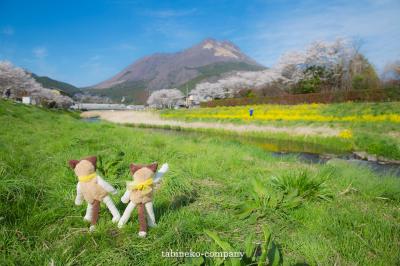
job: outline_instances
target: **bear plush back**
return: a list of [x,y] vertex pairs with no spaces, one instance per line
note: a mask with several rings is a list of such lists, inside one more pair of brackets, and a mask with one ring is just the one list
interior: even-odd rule
[[145,168],[149,169],[154,173],[155,173],[158,167],[158,163],[154,163],[147,165],[136,164],[132,163],[130,166],[131,174],[133,175],[139,170],[143,168]]
[[73,169],[75,173],[78,177],[85,176],[92,174],[96,172],[96,168],[97,158],[96,156],[92,156],[79,160],[71,160],[68,162],[70,167]]
[[139,203],[144,203],[152,201],[152,192],[153,182],[152,178],[153,178],[158,166],[158,163],[154,163],[147,165],[131,164],[130,167],[131,173],[133,176],[133,182],[127,182],[127,185],[132,191],[130,198],[132,202]]

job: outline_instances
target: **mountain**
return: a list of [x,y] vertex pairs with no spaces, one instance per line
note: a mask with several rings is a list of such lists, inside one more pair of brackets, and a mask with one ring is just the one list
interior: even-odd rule
[[243,53],[239,48],[229,41],[219,41],[212,39],[207,39],[192,47],[177,53],[163,54],[158,53],[153,55],[142,58],[130,65],[113,77],[89,88],[89,93],[107,96],[115,100],[119,100],[125,95],[127,102],[144,103],[151,91],[170,88],[178,88],[182,90],[190,89],[194,87],[196,83],[205,80],[216,79],[224,73],[241,70],[254,71],[265,69],[264,67]]
[[39,76],[31,72],[31,76],[39,83],[45,88],[52,89],[56,89],[63,92],[68,95],[72,97],[74,94],[83,92],[80,89],[70,84],[52,79],[46,76]]

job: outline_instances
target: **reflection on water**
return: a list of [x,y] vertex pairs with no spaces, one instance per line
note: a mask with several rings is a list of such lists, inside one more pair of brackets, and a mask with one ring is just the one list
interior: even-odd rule
[[378,162],[367,161],[363,160],[355,159],[351,159],[347,161],[361,166],[366,166],[378,173],[400,177],[400,165],[396,164],[382,164]]
[[368,167],[378,174],[389,175],[400,177],[400,165],[396,164],[393,164],[369,161],[357,159],[352,154],[340,155],[333,155],[319,154],[299,152],[272,152],[273,156],[281,158],[289,157],[293,157],[293,156],[297,157],[301,161],[307,163],[316,163],[323,164],[334,158],[338,158],[346,161],[350,163],[355,165]]
[[274,139],[258,137],[236,137],[237,140],[260,147],[266,150],[271,152],[286,153],[297,153],[322,154],[330,154],[343,155],[343,151],[341,149],[333,147],[329,147],[325,145],[296,140],[292,140]]
[[89,117],[87,118],[81,118],[82,121],[92,123],[100,122],[101,121],[99,117]]

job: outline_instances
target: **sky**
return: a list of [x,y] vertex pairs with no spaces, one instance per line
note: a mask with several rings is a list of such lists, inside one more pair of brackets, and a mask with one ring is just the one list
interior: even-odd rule
[[232,41],[245,53],[260,63],[269,67],[274,65],[282,54],[290,51],[303,50],[310,43],[317,40],[331,41],[337,38],[351,38],[362,44],[361,51],[380,72],[385,64],[400,58],[400,0],[361,0],[357,1],[341,0],[327,1],[309,0],[248,0],[156,1],[114,0],[78,1],[46,0],[40,1],[0,0],[0,60],[7,60],[15,64],[39,75],[44,75],[82,87],[93,85],[111,77],[141,57],[160,52],[175,52],[189,47],[207,38]]

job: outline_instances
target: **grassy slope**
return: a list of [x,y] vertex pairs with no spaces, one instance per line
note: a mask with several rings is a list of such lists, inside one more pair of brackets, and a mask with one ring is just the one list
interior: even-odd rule
[[[243,239],[251,232],[259,232],[261,224],[269,224],[282,248],[286,263],[304,262],[322,265],[394,265],[400,263],[399,249],[400,245],[400,180],[389,177],[379,177],[364,169],[354,167],[339,161],[326,166],[301,164],[294,159],[277,159],[257,148],[243,146],[235,142],[206,136],[198,138],[191,137],[183,138],[104,123],[92,124],[80,121],[68,113],[58,113],[23,105],[0,101],[0,202],[0,260],[5,264],[23,264],[42,265],[54,261],[55,265],[73,264],[154,265],[171,264],[171,259],[161,258],[161,251],[176,250],[187,251],[191,249],[197,251],[216,250],[202,231],[208,229],[218,232],[222,238],[231,242],[238,248],[243,246]],[[111,222],[111,215],[102,207],[100,222],[96,232],[92,234],[87,233],[88,225],[82,221],[85,206],[73,206],[76,178],[67,166],[67,160],[93,154],[111,157],[121,151],[125,152],[120,174],[105,177],[120,190],[118,195],[113,197],[116,202],[122,194],[128,175],[129,162],[168,162],[171,168],[155,196],[155,205],[158,227],[150,230],[148,238],[142,239],[137,238],[138,224],[136,216],[121,232]],[[266,181],[271,176],[296,169],[306,169],[310,171],[329,170],[334,174],[327,182],[334,194],[333,200],[323,202],[307,201],[303,206],[284,215],[276,211],[258,220],[253,216],[246,220],[237,219],[235,207],[249,195],[249,182],[253,177]],[[350,185],[355,189],[343,195],[339,194]],[[121,211],[126,206],[119,202],[117,206]]]
[[[219,107],[213,108],[204,108],[185,110],[166,110],[161,113],[161,117],[189,121],[213,121],[243,124],[253,123],[255,124],[281,126],[325,126],[333,128],[340,128],[344,130],[351,130],[353,134],[353,138],[346,141],[350,144],[352,150],[361,150],[392,159],[400,160],[400,138],[398,134],[400,130],[400,123],[396,122],[335,122],[299,121],[278,120],[274,121],[268,120],[262,120],[214,118],[210,117],[205,118],[193,117],[190,115],[197,115],[232,114],[235,110],[244,108],[246,115],[248,109],[252,107],[255,109],[255,113],[256,119],[258,113],[263,112],[277,105],[259,105],[255,106]],[[318,114],[328,117],[331,116],[339,117],[352,116],[361,116],[365,114],[378,115],[393,114],[400,115],[400,102],[392,102],[388,103],[346,103],[319,105]],[[330,139],[329,142],[341,145],[341,140]],[[294,106],[281,106],[278,107],[285,111],[285,108],[291,108]],[[284,134],[278,138],[285,139]],[[286,140],[293,137],[287,136]]]

